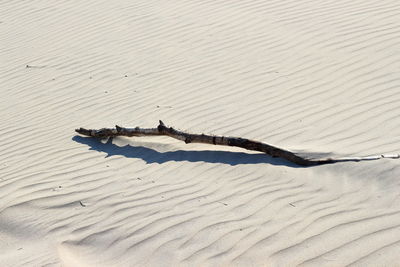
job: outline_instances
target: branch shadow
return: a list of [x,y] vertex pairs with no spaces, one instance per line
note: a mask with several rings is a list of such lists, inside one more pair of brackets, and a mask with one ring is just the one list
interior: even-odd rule
[[268,155],[262,153],[256,154],[251,154],[242,152],[220,151],[189,151],[181,150],[166,152],[160,152],[153,149],[141,146],[128,145],[124,146],[119,146],[112,143],[112,137],[105,144],[99,141],[99,139],[89,137],[73,136],[72,141],[89,146],[89,150],[107,153],[105,157],[110,157],[116,155],[121,155],[130,158],[143,159],[147,164],[156,163],[160,164],[171,161],[181,162],[179,161],[196,162],[219,163],[233,166],[243,164],[261,164],[261,163],[280,166],[285,166],[295,168],[305,168],[281,158],[274,158]]

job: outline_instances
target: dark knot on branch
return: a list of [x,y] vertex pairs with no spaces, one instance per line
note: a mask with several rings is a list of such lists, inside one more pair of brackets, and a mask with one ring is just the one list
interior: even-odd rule
[[163,120],[159,120],[159,124],[157,128],[160,133],[166,132],[165,131],[167,128],[163,122],[161,121]]

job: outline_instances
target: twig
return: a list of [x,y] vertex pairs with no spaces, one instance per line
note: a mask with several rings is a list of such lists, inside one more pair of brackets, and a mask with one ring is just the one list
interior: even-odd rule
[[290,151],[286,150],[264,143],[243,138],[234,137],[216,136],[201,134],[191,134],[183,132],[167,126],[160,120],[157,128],[126,128],[116,125],[116,128],[103,128],[98,130],[81,128],[75,130],[77,133],[88,136],[102,138],[121,136],[125,136],[129,137],[136,136],[168,136],[185,142],[186,143],[201,143],[219,145],[239,147],[249,150],[259,151],[267,154],[273,157],[279,157],[302,166],[312,166],[340,162],[374,160],[385,158],[399,158],[400,154],[388,155],[380,155],[364,157],[329,158],[315,159],[308,159],[300,156]]
[[26,65],[26,68],[34,68],[39,69],[47,67],[45,66],[40,66],[30,65]]

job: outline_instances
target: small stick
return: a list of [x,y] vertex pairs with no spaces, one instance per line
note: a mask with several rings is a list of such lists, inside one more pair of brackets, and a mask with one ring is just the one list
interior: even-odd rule
[[300,156],[290,151],[273,146],[268,144],[239,137],[234,137],[216,136],[201,134],[191,134],[177,130],[171,127],[168,127],[160,120],[157,128],[142,128],[138,127],[134,128],[126,128],[116,125],[116,128],[103,128],[98,130],[81,128],[74,130],[79,134],[92,137],[103,138],[121,136],[125,136],[129,137],[136,136],[168,136],[185,142],[186,144],[191,143],[201,143],[218,145],[239,147],[244,149],[262,152],[274,157],[279,157],[302,166],[312,166],[331,163],[352,161],[373,160],[384,158],[399,158],[400,154],[388,155],[382,155],[363,157],[330,158],[314,159],[308,159]]

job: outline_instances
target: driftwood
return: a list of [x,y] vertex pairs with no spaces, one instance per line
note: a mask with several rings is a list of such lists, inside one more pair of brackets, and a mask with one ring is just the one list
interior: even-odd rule
[[103,128],[98,130],[81,128],[74,130],[78,133],[87,136],[100,138],[104,138],[120,136],[125,136],[129,137],[136,136],[168,136],[185,142],[186,143],[201,143],[219,145],[239,147],[244,149],[257,151],[265,153],[273,157],[279,157],[302,166],[312,166],[331,163],[352,161],[373,160],[384,158],[399,158],[400,155],[396,154],[392,155],[380,155],[364,157],[329,158],[313,159],[300,156],[293,152],[286,150],[264,143],[243,138],[219,136],[200,134],[191,134],[183,132],[167,126],[160,120],[157,128],[126,128],[116,125],[116,128]]

